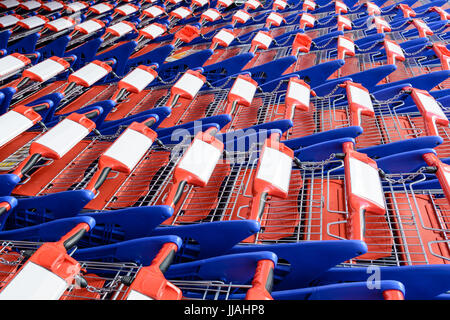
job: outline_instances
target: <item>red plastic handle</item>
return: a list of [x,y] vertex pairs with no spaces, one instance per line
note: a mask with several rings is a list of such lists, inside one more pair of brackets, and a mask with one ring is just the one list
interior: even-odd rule
[[398,8],[402,11],[403,15],[404,18],[415,17],[416,15],[415,11],[408,5],[406,4],[400,4],[396,7]]
[[443,70],[450,70],[450,52],[446,47],[446,46],[440,43],[434,43],[432,48],[436,55],[440,60],[441,64]]
[[298,33],[295,37],[292,46],[292,51],[295,56],[297,56],[300,52],[307,53],[310,51],[312,40],[308,35],[302,33]]
[[422,90],[414,88],[405,88],[411,91],[412,98],[422,115],[424,119],[425,127],[427,135],[434,136],[439,136],[437,124],[444,126],[449,126],[449,121],[444,113],[433,97],[426,90]]
[[252,283],[252,287],[248,290],[246,295],[245,300],[274,300],[270,294],[272,290],[273,280],[273,274],[274,264],[272,260],[259,260],[257,266],[256,271]]
[[419,37],[425,37],[429,35],[431,35],[430,36],[434,34],[433,32],[427,25],[423,20],[419,19],[413,19],[412,22],[418,31],[419,33]]
[[[351,168],[351,158],[365,165],[374,169],[377,169],[375,161],[370,158],[365,154],[354,151],[352,142],[347,142],[343,144],[343,150],[345,153],[344,165],[345,169],[345,185],[347,196],[348,217],[347,218],[347,239],[364,241],[365,215],[365,211],[369,209],[371,213],[381,214],[385,214],[385,208],[379,203],[380,199],[369,199],[365,193],[354,193],[359,191],[359,189],[353,190]],[[360,178],[364,179],[367,177],[362,177]]]
[[404,297],[403,293],[399,290],[386,290],[383,292],[383,296],[384,300],[405,300]]

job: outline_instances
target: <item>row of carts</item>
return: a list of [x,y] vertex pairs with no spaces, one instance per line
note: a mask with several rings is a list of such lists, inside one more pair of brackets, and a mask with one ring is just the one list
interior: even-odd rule
[[214,0],[50,1],[2,0],[0,10],[0,299],[81,300],[348,300],[450,299],[450,84],[450,6],[446,0],[361,1],[351,0]]

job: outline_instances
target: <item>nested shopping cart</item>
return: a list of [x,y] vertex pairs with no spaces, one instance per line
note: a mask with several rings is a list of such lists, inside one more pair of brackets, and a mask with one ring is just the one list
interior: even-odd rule
[[[50,243],[8,240],[3,240],[0,255],[0,270],[1,274],[0,293],[1,298],[79,300],[143,300],[156,299],[211,300],[272,299],[272,295],[278,299],[315,299],[323,296],[331,299],[403,299],[405,289],[401,283],[394,281],[383,281],[376,290],[369,290],[362,282],[342,285],[338,284],[328,286],[271,292],[274,280],[274,270],[277,266],[277,256],[270,252],[237,253],[185,263],[171,264],[175,253],[181,245],[181,239],[175,236],[158,236],[122,242],[118,244],[86,249],[77,249],[73,247],[77,240],[65,241],[63,249],[62,242]],[[43,259],[38,259],[45,250],[62,252],[58,259],[64,258],[66,263],[76,267],[71,269],[49,267]],[[86,218],[59,220],[60,229],[72,228],[74,224],[87,221]],[[15,290],[24,276],[25,272],[28,282],[21,284],[28,288],[26,292]],[[45,290],[35,285],[45,284]],[[52,262],[52,257],[47,257],[48,262]],[[82,238],[81,234],[73,238]],[[55,233],[65,233],[60,230]],[[67,273],[64,278],[63,271]]]
[[[285,78],[285,84],[278,86],[287,90],[276,90],[266,93],[256,93],[254,100],[264,99],[262,103],[257,103],[251,106],[261,111],[262,116],[258,123],[283,119],[291,119],[295,125],[284,135],[289,139],[296,138],[330,130],[352,126],[360,126],[364,132],[356,138],[357,148],[363,148],[405,140],[428,136],[440,136],[443,140],[443,144],[435,148],[442,158],[448,157],[447,146],[448,115],[447,106],[448,102],[445,97],[435,99],[432,94],[425,90],[413,88],[406,84],[388,87],[372,94],[362,86],[350,81],[336,84],[332,90],[328,89],[327,94],[314,96],[308,84],[297,78]],[[303,88],[303,95],[293,96],[294,85],[299,88]]]
[[[45,78],[42,80],[49,80],[60,73],[59,67],[45,70],[44,72],[39,66],[38,72],[27,72],[19,79],[9,84],[10,88],[4,88],[13,92],[9,93],[12,97],[10,105],[13,106],[19,104],[26,104],[44,97],[48,99],[47,95],[56,93],[58,97],[52,97],[58,105],[59,103],[59,109],[68,104],[90,89],[91,86],[98,81],[106,78],[113,70],[116,61],[111,59],[106,61],[95,60],[82,68],[72,73],[67,81],[63,80],[56,81],[45,86],[41,86],[44,81],[40,81],[40,78]],[[99,96],[103,91],[106,91],[104,99],[109,96],[114,92],[114,88],[107,87],[98,87],[96,92]],[[66,64],[65,69],[70,66],[62,58],[60,64]],[[88,101],[96,95],[87,97]],[[37,89],[41,89],[36,92],[33,91]]]

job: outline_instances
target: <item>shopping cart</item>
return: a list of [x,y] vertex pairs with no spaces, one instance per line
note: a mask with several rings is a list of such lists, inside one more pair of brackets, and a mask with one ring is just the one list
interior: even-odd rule
[[[2,287],[0,293],[0,299],[4,300],[19,299],[58,299],[60,295],[64,292],[75,279],[75,277],[81,270],[80,264],[68,255],[67,250],[71,250],[83,235],[87,231],[95,225],[95,220],[87,217],[78,222],[75,226],[72,223],[72,230],[62,236],[60,240],[56,242],[48,242],[43,244],[37,243],[23,243],[21,248],[16,247],[14,242],[6,241],[2,242],[1,251],[2,258],[3,263],[2,268]],[[28,250],[28,255],[25,260],[24,252],[20,253],[19,250]]]
[[[129,170],[134,166],[134,162],[147,150],[146,144],[143,145],[137,141],[128,144],[139,144],[140,147],[128,151],[126,157],[118,151],[122,150],[131,133],[138,124],[134,123],[129,129],[125,130],[115,143],[111,143],[108,139],[93,139],[92,146],[73,159],[70,165],[64,165],[53,169],[62,170],[53,180],[52,170],[48,171],[49,167],[39,167],[26,184],[21,184],[13,191],[19,198],[19,206],[13,210],[9,210],[7,215],[3,216],[6,221],[5,229],[9,230],[37,224],[56,219],[78,215],[84,206],[95,209],[86,211],[97,218],[98,225],[81,244],[85,246],[109,243],[148,235],[156,226],[170,217],[173,211],[170,207],[162,206],[149,206],[110,211],[99,211],[95,208],[104,206],[103,202],[108,202],[110,196],[120,184],[129,179],[134,179],[134,170]],[[191,239],[199,237],[200,249],[194,245],[197,249],[190,248],[185,250],[187,255],[220,252],[228,249],[235,244],[259,229],[257,224],[244,222],[236,224],[217,224],[201,230],[191,229],[186,231]],[[166,137],[159,137],[164,141],[170,141],[173,137],[170,133],[177,130],[181,130],[182,136],[195,128],[184,127],[164,129],[163,134],[170,134]],[[43,192],[37,197],[23,197],[28,191],[32,191],[44,187]],[[205,234],[210,234],[209,239],[222,235],[230,235],[214,241],[214,246],[203,238]],[[218,126],[207,122],[214,119],[205,119],[204,127]],[[111,170],[116,171],[116,175],[108,178],[108,174]],[[92,155],[97,154],[90,160],[85,157]],[[43,180],[47,182],[45,186],[41,185]],[[141,162],[147,160],[145,155]],[[113,183],[104,184],[107,180]],[[135,154],[132,161],[131,153]],[[100,151],[105,154],[102,157]],[[66,206],[70,204],[70,209]]]
[[[440,179],[441,186],[434,180],[428,182],[427,172],[433,171],[421,160],[421,166],[417,172],[409,173],[411,167],[404,166],[406,173],[399,173],[402,161],[410,158],[412,166],[419,155],[434,153],[430,150],[405,153],[383,158],[377,161],[380,169],[390,172],[390,167],[395,167],[395,173],[383,175],[381,180],[383,192],[378,192],[379,196],[385,198],[385,204],[380,200],[379,208],[384,207],[384,214],[373,209],[366,209],[364,217],[358,222],[357,213],[351,218],[353,207],[349,194],[349,186],[343,172],[347,177],[346,160],[327,160],[323,165],[317,166],[312,161],[309,173],[303,169],[301,177],[296,180],[291,175],[290,190],[294,189],[292,203],[294,208],[290,209],[289,202],[282,199],[268,201],[265,208],[272,203],[274,209],[268,210],[266,216],[262,216],[261,223],[264,231],[254,238],[256,243],[268,243],[310,240],[344,239],[359,234],[356,238],[363,237],[369,249],[367,253],[355,259],[353,263],[361,265],[395,265],[444,264],[449,260],[447,235],[449,230],[445,225],[446,218],[445,207],[448,201],[442,195],[446,188],[445,181]],[[287,231],[282,239],[282,231],[289,225],[293,225],[293,221],[299,222],[298,229],[292,229],[290,236]],[[434,210],[423,209],[429,205],[434,206]],[[366,176],[359,176],[363,179],[369,179],[368,172]],[[378,174],[374,171],[374,180],[378,179]],[[372,192],[376,195],[374,183]],[[416,184],[422,187],[420,191]],[[272,220],[269,218],[272,211]],[[298,209],[297,215],[293,214]],[[288,219],[283,219],[283,215]]]
[[[177,248],[182,244],[178,237],[168,236],[145,238],[117,245],[77,250],[76,258],[98,259],[98,261],[77,262],[65,252],[73,247],[94,222],[93,218],[77,218],[83,221],[60,240],[53,243],[41,243],[9,240],[3,241],[1,253],[2,259],[2,288],[0,295],[1,299],[101,299],[180,299],[182,292],[174,285],[166,280],[163,275],[170,265]],[[271,271],[276,263],[276,256],[268,252],[261,254],[240,254],[223,258],[213,258],[203,262],[203,271],[198,272],[199,277],[217,277],[229,269],[237,261],[241,261],[240,270],[228,281],[231,288],[249,291],[248,298],[271,298],[265,288],[270,291]],[[194,297],[204,290],[205,281],[179,281],[178,285],[194,283],[194,288],[184,287],[184,294],[189,296],[192,289]],[[113,257],[119,261],[133,254],[142,263],[107,263]],[[231,281],[250,279],[254,275],[253,285],[232,285]],[[69,222],[73,223],[77,219],[66,219],[66,221],[59,220],[58,224],[66,227]],[[211,274],[207,265],[222,269],[217,269]],[[17,289],[24,285],[29,289],[25,292]],[[63,262],[56,267],[54,261]],[[50,252],[58,253],[52,257]],[[43,228],[51,229],[48,224]],[[188,272],[182,271],[188,278]]]

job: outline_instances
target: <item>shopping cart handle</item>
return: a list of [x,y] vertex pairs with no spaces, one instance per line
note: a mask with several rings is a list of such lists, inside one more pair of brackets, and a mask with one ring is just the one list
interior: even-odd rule
[[96,109],[92,111],[88,112],[84,114],[86,118],[91,119],[99,115],[101,112],[102,111],[101,108],[97,108],[99,109]]
[[99,189],[103,184],[106,180],[108,176],[112,169],[110,167],[106,167],[101,170],[96,171],[96,172],[92,178],[92,181],[95,181],[94,185],[92,189],[88,186],[87,187],[88,190],[92,190],[94,191]]
[[[402,283],[405,288],[405,300],[430,300],[448,291],[450,287],[450,279],[448,275],[450,272],[450,265],[443,264],[434,265],[396,266],[380,266],[377,272],[381,279],[391,279]],[[351,268],[333,267],[315,279],[319,283],[325,284],[334,283],[352,282],[359,281],[367,282],[368,269],[364,267],[362,268]]]
[[386,173],[391,174],[395,174],[409,172],[415,172],[421,168],[427,165],[424,159],[424,155],[429,154],[436,155],[436,150],[429,148],[419,149],[386,156],[376,160],[378,167],[383,169]]
[[9,204],[0,203],[0,216],[1,216],[8,211],[9,211],[10,207]]
[[75,225],[82,223],[86,223],[90,225],[95,225],[95,220],[89,216],[79,217],[63,218],[29,227],[22,228],[0,232],[0,239],[40,242],[54,242],[71,230]]
[[[158,227],[152,232],[152,236],[169,235],[174,235],[184,238],[194,239],[199,244],[194,247],[198,250],[195,257],[202,258],[221,255],[226,253],[237,244],[260,230],[260,223],[256,221],[244,219],[246,220],[217,221],[204,224],[190,224],[190,225]],[[183,256],[185,254],[181,253],[179,254]]]
[[251,252],[232,254],[228,254],[216,257],[184,263],[179,263],[173,264],[165,274],[168,279],[193,276],[206,280],[218,280],[236,283],[247,283],[255,277],[255,272],[258,266],[258,262],[267,260],[272,261],[273,265],[276,265],[278,258],[274,253],[266,251],[261,251],[257,252]]
[[80,223],[74,228],[60,239],[58,243],[62,243],[65,249],[68,250],[70,249],[77,244],[80,239],[85,235],[85,233],[95,226],[95,222],[94,225],[86,223]]
[[50,108],[50,103],[48,102],[44,102],[46,103],[42,103],[37,105],[33,105],[32,108],[35,112],[37,112],[45,110]]
[[343,148],[342,147],[344,143],[350,143],[355,144],[355,139],[348,137],[344,138],[340,138],[311,145],[302,149],[296,150],[293,155],[302,161],[322,161],[327,159],[333,154],[342,153]]
[[150,128],[155,124],[157,120],[156,117],[150,117],[149,119],[144,122],[144,125]]

